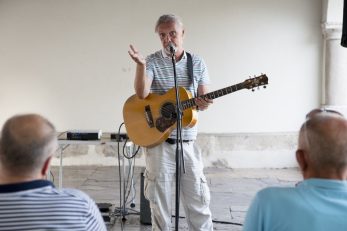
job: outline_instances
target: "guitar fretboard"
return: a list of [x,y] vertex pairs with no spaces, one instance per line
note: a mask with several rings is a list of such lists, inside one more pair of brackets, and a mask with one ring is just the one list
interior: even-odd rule
[[[244,89],[244,85],[243,83],[239,83],[228,87],[223,88],[219,90],[214,91],[201,96],[200,97],[204,98],[213,99],[229,94],[239,90]],[[196,98],[192,98],[187,100],[181,101],[181,103],[183,110],[184,110],[188,108],[196,106],[195,99]]]

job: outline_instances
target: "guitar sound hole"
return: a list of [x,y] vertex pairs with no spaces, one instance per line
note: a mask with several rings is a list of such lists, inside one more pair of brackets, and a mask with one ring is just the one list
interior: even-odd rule
[[161,111],[160,111],[162,116],[165,118],[170,119],[176,119],[177,115],[176,113],[176,109],[173,103],[168,102],[166,103],[161,107]]

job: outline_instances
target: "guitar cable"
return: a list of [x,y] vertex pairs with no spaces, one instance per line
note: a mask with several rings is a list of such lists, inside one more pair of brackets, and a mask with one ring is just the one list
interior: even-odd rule
[[[128,205],[129,203],[131,207],[135,207],[135,205],[133,202],[135,198],[136,192],[136,190],[133,184],[134,183],[130,183],[130,187],[129,185],[129,179],[130,181],[131,182],[133,182],[134,177],[135,163],[135,157],[138,153],[140,148],[140,146],[137,147],[136,151],[133,151],[133,149],[131,149],[132,153],[127,149],[126,149],[129,139],[125,139],[125,142],[123,146],[123,155],[129,162],[129,168],[127,181],[126,186],[125,188],[129,190],[127,190],[127,195],[125,200]],[[132,189],[133,191],[134,189],[134,194],[132,197],[130,202],[127,202],[129,198]],[[122,123],[118,131],[118,137],[120,137],[120,128],[125,124],[123,123]],[[130,167],[132,165],[132,173]],[[130,174],[131,175],[131,179],[128,178],[130,178]],[[133,163],[132,164],[132,159],[133,159]],[[128,189],[129,186],[130,188]]]
[[[134,152],[130,155],[132,156],[128,156],[131,154],[129,153],[125,150],[125,146],[126,147],[128,141],[130,140],[128,139],[126,139],[124,144],[123,147],[123,156],[128,159],[131,159],[135,157],[138,153],[140,149],[140,146],[138,146],[135,152],[133,151]],[[134,143],[134,147],[136,147],[135,145]]]
[[[136,191],[136,189],[134,194],[131,198],[131,202],[128,202],[131,191],[131,190],[135,188],[135,186],[128,182],[133,182],[134,176],[135,163],[135,159],[134,157],[138,154],[140,147],[139,145],[136,150],[131,153],[127,150],[126,149],[129,139],[125,139],[125,141],[121,139],[121,131],[120,133],[121,127],[125,124],[123,123],[125,122],[121,123],[118,129],[117,150],[118,163],[119,185],[119,193],[120,197],[119,204],[120,206],[115,208],[114,213],[111,215],[116,216],[121,216],[123,221],[125,221],[126,220],[125,215],[136,214],[140,213],[139,212],[130,208],[128,210],[124,207],[130,203],[132,208],[135,207],[133,201],[135,199]],[[122,184],[123,178],[122,180],[120,153],[121,153],[120,148],[120,144],[118,144],[122,141],[124,141],[123,147],[122,150],[122,154],[124,158],[128,159],[129,163],[129,169],[127,173],[127,176],[126,183],[123,189]],[[133,211],[133,213],[127,212],[127,210]],[[124,200],[123,204],[122,202],[122,197]],[[124,196],[122,190],[122,189],[124,190]]]

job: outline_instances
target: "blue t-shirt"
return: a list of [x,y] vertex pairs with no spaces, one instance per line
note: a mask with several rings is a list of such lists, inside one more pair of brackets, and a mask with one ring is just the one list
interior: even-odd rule
[[243,231],[326,231],[330,230],[334,231],[347,230],[347,181],[320,179],[307,179],[300,183],[294,188],[284,188],[272,187],[264,189],[257,193],[247,213]]

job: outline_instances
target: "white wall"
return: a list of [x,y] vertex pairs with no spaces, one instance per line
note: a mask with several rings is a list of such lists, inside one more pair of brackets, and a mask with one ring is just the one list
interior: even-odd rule
[[186,27],[186,49],[203,56],[208,66],[212,81],[211,91],[244,81],[250,75],[268,74],[269,84],[267,89],[254,92],[244,90],[215,100],[214,105],[207,111],[200,114],[200,131],[206,133],[219,133],[286,132],[297,131],[307,111],[320,104],[321,99],[320,90],[322,42],[321,33],[321,1],[313,0],[217,0],[182,0],[174,1],[152,0],[148,1],[134,0],[115,1],[107,0],[0,0],[0,127],[10,115],[26,112],[36,112],[47,116],[56,126],[59,131],[70,129],[102,129],[106,131],[116,131],[122,120],[122,104],[133,92],[134,64],[127,53],[129,43],[135,44],[145,55],[160,48],[160,42],[154,31],[155,20],[162,14],[170,12],[178,14],[182,17]]

